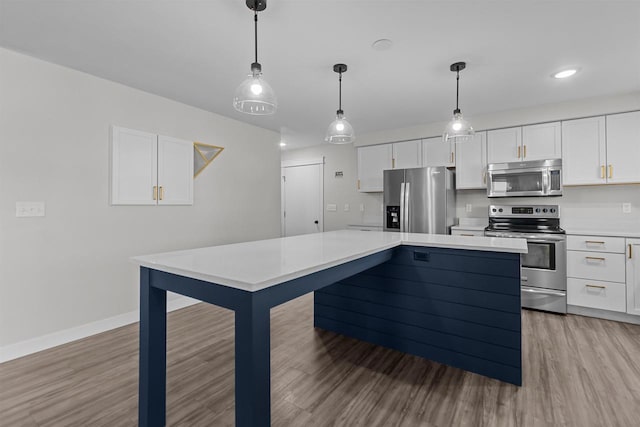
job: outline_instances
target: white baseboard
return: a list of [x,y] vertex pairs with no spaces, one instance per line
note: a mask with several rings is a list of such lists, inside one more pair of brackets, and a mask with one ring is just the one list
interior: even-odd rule
[[[127,325],[134,323],[139,321],[139,310],[137,310],[116,316],[60,331],[5,346],[0,346],[0,363],[8,361],[54,347]],[[201,302],[198,300],[183,296],[173,299],[167,300],[167,312],[183,308]]]

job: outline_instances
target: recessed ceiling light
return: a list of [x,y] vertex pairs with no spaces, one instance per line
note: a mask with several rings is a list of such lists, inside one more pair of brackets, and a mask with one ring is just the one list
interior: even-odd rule
[[390,39],[381,39],[374,41],[372,45],[372,48],[377,51],[383,51],[388,50],[392,47],[393,43]]
[[577,73],[578,69],[574,68],[570,68],[572,69],[567,69],[557,72],[551,76],[557,79],[562,79],[570,77]]
[[285,147],[286,145],[286,143],[281,141],[280,144],[279,142],[280,147]]

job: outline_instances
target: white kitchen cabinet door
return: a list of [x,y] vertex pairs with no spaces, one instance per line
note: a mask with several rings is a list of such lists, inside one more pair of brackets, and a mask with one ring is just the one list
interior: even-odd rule
[[392,168],[392,144],[383,144],[378,145],[361,147],[357,147],[358,173],[358,190],[361,192],[383,192],[383,170]]
[[616,184],[625,183],[635,183],[640,182],[640,168],[639,164],[640,156],[640,112],[631,112],[629,113],[606,115],[607,154],[607,182]]
[[421,140],[414,140],[402,142],[392,144],[392,166],[394,169],[417,168],[422,166],[422,144]]
[[471,140],[464,142],[458,142],[455,144],[456,170],[456,189],[486,189],[486,167],[487,163],[486,150],[486,132],[477,132]]
[[157,135],[149,133],[112,126],[112,150],[111,205],[153,205],[157,203],[155,198],[157,185]]
[[516,127],[487,131],[487,163],[497,163],[518,162],[523,160],[522,143],[522,127]]
[[534,125],[522,126],[522,160],[527,161],[536,160],[557,159],[561,158],[562,153],[561,148],[561,122],[553,122]]
[[602,184],[606,183],[606,149],[605,120],[604,116],[565,121],[562,122],[562,151],[563,185],[581,185]]
[[431,138],[423,139],[422,144],[422,152],[423,154],[422,165],[426,167],[431,166],[442,166],[451,167],[455,166],[455,144],[452,142],[443,142],[442,136]]
[[158,205],[193,205],[193,192],[194,150],[192,141],[187,141],[165,136],[158,136]]
[[627,239],[626,269],[627,301],[627,313],[629,314],[640,315],[640,239]]

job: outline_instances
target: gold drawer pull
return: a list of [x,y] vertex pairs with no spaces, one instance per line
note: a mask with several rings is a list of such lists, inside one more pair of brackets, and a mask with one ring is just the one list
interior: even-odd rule
[[475,236],[472,234],[459,234],[462,236]]
[[603,241],[594,241],[588,240],[584,242],[588,245],[589,244],[596,244],[603,245],[606,243]]
[[587,256],[586,258],[585,256],[585,259],[590,260],[605,261],[605,258],[601,257],[591,257]]
[[606,288],[605,286],[597,285],[586,284],[585,286],[588,288],[607,289]]

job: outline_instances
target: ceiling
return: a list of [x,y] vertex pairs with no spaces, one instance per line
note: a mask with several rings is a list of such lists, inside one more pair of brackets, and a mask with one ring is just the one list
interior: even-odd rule
[[[447,1],[269,0],[267,9],[259,15],[259,61],[263,66],[264,76],[278,94],[279,108],[275,116],[261,117],[242,115],[230,105],[235,88],[248,75],[253,56],[253,17],[244,0],[171,1],[97,0],[0,0],[0,46],[24,53],[265,128],[281,132],[289,148],[320,144],[337,108],[337,75],[331,70],[334,63],[343,62],[350,66],[343,79],[343,108],[357,134],[447,120],[455,104],[455,77],[448,65],[461,59],[469,64],[461,74],[461,108],[467,117],[515,108],[640,90],[640,1],[587,1],[573,0]],[[578,66],[582,70],[569,80],[554,80],[549,75],[567,66]],[[372,49],[371,44],[382,37],[393,40],[392,48],[383,52]]]

